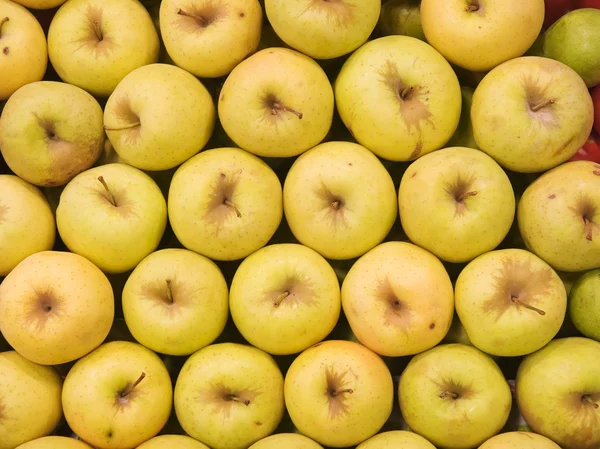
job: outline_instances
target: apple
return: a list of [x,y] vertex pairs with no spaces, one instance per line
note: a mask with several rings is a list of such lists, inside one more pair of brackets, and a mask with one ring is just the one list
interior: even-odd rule
[[21,87],[27,84],[41,80],[46,72],[48,57],[45,34],[40,24],[32,13],[22,6],[9,0],[0,0],[0,70],[2,74],[0,86],[0,100],[6,100]]
[[139,169],[120,163],[113,163],[92,168],[80,174],[71,181],[62,192],[56,214],[58,231],[63,241],[70,251],[86,257],[106,273],[121,273],[132,269],[145,257],[157,248],[165,230],[167,219],[167,208],[165,199],[160,189],[150,177]]
[[593,131],[588,139],[579,150],[569,161],[573,161],[584,160],[591,161],[600,164],[600,137]]
[[53,9],[63,4],[67,0],[12,0],[30,9],[41,10]]
[[378,26],[379,31],[384,35],[407,35],[425,41],[426,40],[421,23],[420,14],[420,0],[389,0],[382,3]]
[[375,155],[359,144],[348,142],[328,142],[319,145],[304,153],[294,162],[285,179],[283,191],[283,200],[285,216],[292,232],[299,242],[315,250],[328,259],[349,259],[358,257],[382,242],[392,228],[397,216],[397,202],[394,184],[388,172]]
[[206,445],[188,436],[180,435],[162,434],[151,439],[139,445],[136,449],[171,449],[175,448],[180,449],[209,449]]
[[357,449],[395,449],[399,448],[408,449],[436,449],[431,443],[421,436],[410,431],[398,430],[393,431],[386,431],[372,437],[357,446]]
[[62,379],[54,368],[37,364],[27,359],[15,351],[0,352],[0,390],[2,394],[0,398],[0,449],[13,449],[22,444],[51,433],[59,423],[62,417],[61,393],[62,387]]
[[591,90],[591,93],[594,105],[594,128],[596,133],[600,134],[600,85]]
[[95,447],[106,449],[116,449],[136,447],[159,433],[167,421],[172,407],[172,384],[167,370],[161,359],[153,352],[139,344],[121,341],[115,341],[104,344],[76,362],[66,376],[62,393],[62,401],[66,420],[70,428],[85,441]]
[[440,148],[452,137],[459,123],[461,108],[461,92],[458,80],[449,63],[430,45],[420,40],[407,36],[388,36],[373,40],[362,46],[347,59],[337,77],[334,86],[337,109],[342,120],[357,141],[372,151],[381,158],[393,161],[409,161]]
[[17,449],[93,449],[91,446],[80,440],[73,438],[61,436],[48,436],[36,439],[23,444],[17,447]]
[[262,439],[252,445],[249,449],[279,449],[283,448],[288,449],[324,449],[319,444],[307,437],[297,433],[281,433],[272,435]]
[[576,8],[574,3],[578,0],[545,0],[545,10],[543,30],[549,29],[548,28],[561,17],[568,12]]
[[40,189],[13,175],[0,175],[0,251],[2,255],[0,259],[0,276],[7,276],[11,270],[27,257],[38,252],[51,250],[55,244],[56,227],[53,213],[49,204]]
[[544,0],[503,0],[499,2],[492,2],[488,0],[462,0],[458,1],[436,0],[422,0],[420,9],[422,26],[427,41],[435,48],[450,62],[466,69],[474,71],[487,71],[506,61],[523,55],[535,41],[542,28],[545,10]]
[[157,62],[159,54],[159,39],[151,17],[148,12],[138,0],[69,0],[60,7],[52,20],[48,34],[48,54],[53,67],[64,82],[80,87],[97,97],[108,97],[119,83],[128,73],[141,66]]
[[180,243],[187,248],[215,260],[237,260],[245,257],[267,244],[279,226],[283,213],[281,184],[277,176],[267,164],[256,156],[237,148],[218,148],[205,151],[191,158],[178,168],[174,175],[170,186],[168,198],[168,213],[171,226]]
[[504,449],[511,447],[525,449],[562,449],[558,445],[551,440],[541,435],[531,432],[513,431],[499,434],[491,438],[478,447],[478,449]]
[[446,147],[464,147],[476,149],[479,149],[474,139],[470,113],[471,111],[472,99],[474,91],[474,87],[465,86],[461,86],[462,106],[460,120],[457,128],[454,134],[450,140],[446,145]]
[[122,292],[122,304],[125,320],[132,335],[138,342],[158,353],[170,355],[188,355],[210,344],[222,333],[228,318],[228,288],[224,277],[217,265],[208,258],[184,249],[171,248],[155,251],[143,259],[135,268],[127,280]]
[[571,158],[585,142],[590,134],[593,121],[593,104],[586,85],[576,72],[561,62],[538,56],[525,56],[507,61],[490,71],[475,89],[471,110],[471,117],[474,137],[479,148],[495,159],[503,167],[516,172],[531,173],[541,172],[557,166]]
[[468,335],[457,314],[455,312],[453,318],[450,328],[442,341],[443,344],[452,343],[460,343],[466,345],[472,345]]
[[235,325],[242,335],[250,344],[271,354],[278,355],[296,354],[317,343],[329,335],[337,323],[341,308],[339,283],[335,272],[326,260],[314,250],[299,244],[273,244],[260,249],[243,260],[232,279],[229,301],[231,313]]
[[543,259],[555,269],[568,272],[582,271],[600,268],[600,164],[587,161],[576,161],[564,164],[545,173],[530,184],[524,193],[519,203],[517,216],[519,229],[528,249]]
[[404,173],[400,183],[398,197],[401,223],[404,230],[412,242],[428,250],[443,260],[450,262],[467,262],[484,253],[497,247],[507,235],[514,220],[515,212],[515,196],[510,180],[504,171],[493,159],[482,152],[471,148],[457,147],[450,147],[426,155],[411,164]]
[[575,326],[584,336],[600,341],[600,269],[589,271],[578,278],[574,284],[569,294],[568,308],[569,316]]
[[181,0],[163,0],[160,6],[160,31],[166,50],[176,65],[199,77],[212,78],[225,76],[244,59],[255,52],[259,44],[263,17],[262,8],[257,0],[221,0],[217,2],[210,0],[201,0],[193,2]]
[[187,359],[177,379],[174,393],[175,409],[179,422],[187,434],[214,449],[244,449],[261,439],[273,433],[281,421],[285,410],[283,384],[283,376],[273,358],[261,350],[248,345],[233,343],[221,343],[208,346],[195,353]]
[[83,356],[99,346],[108,334],[114,318],[114,297],[112,287],[106,276],[91,262],[83,257],[69,252],[43,251],[29,256],[17,265],[4,279],[0,285],[0,330],[9,344],[23,356],[36,363],[46,365],[55,365],[70,362]]
[[334,108],[333,90],[325,72],[314,60],[296,51],[284,48],[267,48],[256,53],[235,67],[224,83],[218,101],[218,114],[223,128],[229,137],[241,148],[259,156],[268,157],[289,157],[296,156],[321,142],[327,134],[331,126]]
[[171,169],[179,165],[200,151],[207,143],[212,133],[216,118],[216,110],[209,92],[199,80],[189,73],[177,67],[165,64],[151,64],[136,69],[124,77],[108,99],[104,112],[104,128],[116,152],[122,161],[141,169],[154,171]]
[[0,117],[0,150],[7,164],[14,173],[26,181],[39,186],[57,186],[65,184],[78,174],[92,166],[100,156],[105,143],[105,136],[102,126],[102,109],[96,99],[82,89],[69,84],[52,81],[40,81],[25,85],[15,92],[7,102]]
[[293,2],[277,0],[265,0],[265,9],[268,20],[277,34],[284,41],[290,46],[315,59],[333,59],[350,53],[365,43],[376,26],[380,15],[381,7],[381,0],[338,0],[328,1],[298,0]]
[[301,353],[292,363],[287,372],[285,379],[285,401],[289,415],[299,432],[325,446],[332,447],[342,447],[355,446],[376,434],[383,426],[391,414],[394,396],[392,376],[383,360],[371,350],[354,341],[330,340],[315,345]]
[[600,342],[580,337],[555,339],[542,349],[525,357],[519,366],[516,381],[516,392],[518,405],[526,421],[534,432],[548,437],[564,449],[592,449],[600,446],[600,379]]

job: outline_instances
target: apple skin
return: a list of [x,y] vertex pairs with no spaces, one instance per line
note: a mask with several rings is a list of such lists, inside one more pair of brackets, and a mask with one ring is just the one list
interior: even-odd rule
[[584,143],[582,147],[569,161],[573,161],[584,160],[591,161],[600,164],[600,137],[593,131],[588,140]]
[[594,105],[594,128],[596,133],[600,134],[600,85],[592,89],[591,93]]
[[377,28],[384,35],[407,35],[421,40],[426,41],[421,24],[420,13],[420,0],[389,0],[382,3],[380,15]]
[[411,431],[397,430],[393,431],[387,431],[374,436],[358,445],[356,449],[394,449],[398,448],[409,449],[436,449],[433,445],[423,437]]
[[46,436],[28,442],[17,447],[16,449],[93,449],[93,448],[81,440],[78,440],[74,438],[61,436]]
[[491,438],[482,444],[478,449],[562,449],[556,443],[544,436],[532,432],[516,431],[512,431],[499,434]]
[[474,91],[474,87],[465,86],[461,86],[462,102],[462,106],[460,120],[457,128],[454,134],[450,140],[445,146],[448,147],[464,147],[476,149],[479,149],[474,139],[470,113],[472,102],[472,98]]
[[579,277],[573,286],[569,294],[568,309],[571,320],[579,332],[589,338],[600,341],[600,269],[589,271]]
[[63,4],[67,0],[13,0],[17,3],[20,4],[29,9],[44,10],[51,9],[59,6]]
[[188,436],[180,435],[168,435],[164,434],[155,437],[139,445],[136,449],[171,449],[175,448],[180,449],[210,449],[206,445]]
[[323,449],[323,447],[314,441],[307,437],[297,433],[278,433],[280,434],[275,434],[262,439],[252,445],[249,449],[279,449],[283,448],[288,449]]

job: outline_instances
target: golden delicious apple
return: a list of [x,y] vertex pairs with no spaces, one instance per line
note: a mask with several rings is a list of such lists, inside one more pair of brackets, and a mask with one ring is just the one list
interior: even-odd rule
[[[43,29],[35,16],[24,7],[9,0],[0,0],[0,100],[6,100],[17,90],[24,85],[41,80],[46,72],[48,59],[46,39]],[[22,0],[18,3],[25,3]]]
[[523,55],[535,41],[541,31],[544,19],[545,9],[544,0],[473,0],[422,0],[420,9],[422,26],[427,41],[452,63],[471,71],[484,71],[489,70],[503,62]]
[[36,363],[47,365],[55,365],[70,362],[83,356],[100,345],[108,334],[114,318],[114,297],[112,287],[104,273],[88,260],[81,256],[69,252],[45,251],[31,255],[18,264],[0,284],[0,330],[10,345],[23,356]]
[[390,231],[397,217],[397,204],[395,188],[391,176],[375,155],[359,144],[348,142],[328,142],[319,145],[304,153],[294,162],[285,179],[283,192],[285,216],[294,236],[303,244],[315,250],[325,257],[331,259],[349,259],[358,257],[382,242]]
[[58,231],[63,241],[70,251],[86,257],[107,273],[121,273],[132,269],[145,257],[156,249],[163,235],[167,220],[167,208],[165,199],[160,189],[150,177],[139,169],[120,163],[113,163],[92,168],[75,177],[62,192],[56,214]]
[[283,48],[267,48],[256,53],[238,65],[227,78],[222,88],[218,102],[218,114],[222,125],[228,136],[240,147],[256,155],[268,157],[290,157],[298,155],[321,142],[327,134],[332,123],[334,104],[333,90],[325,72],[314,60],[296,51]]
[[566,163],[547,172],[538,178],[525,190],[518,207],[518,222],[520,231],[528,248],[556,269],[564,271],[581,271],[600,268],[600,164],[588,161],[576,161]]
[[102,108],[94,97],[78,87],[65,83],[49,81],[40,81],[28,84],[22,87],[10,97],[4,108],[0,117],[0,150],[7,164],[16,175],[29,182],[41,186],[56,186],[65,184],[76,175],[92,166],[100,156],[104,147],[105,135],[102,126]]
[[[505,168],[518,172],[533,173],[545,171],[570,159],[588,139],[593,123],[593,103],[585,83],[576,72],[564,64],[547,58],[526,56],[505,62],[488,73],[478,85],[473,95],[471,110],[471,117],[474,137],[478,147],[489,155]],[[523,9],[517,5],[516,11]]]
[[265,0],[265,9],[268,20],[277,34],[290,46],[313,58],[320,59],[332,59],[350,53],[366,42],[378,22],[381,8],[381,0],[298,0],[294,1],[272,0]]
[[283,449],[281,448],[290,449],[323,449],[322,446],[309,438],[297,433],[280,433],[265,438],[253,444],[249,449]]
[[415,433],[408,431],[396,430],[398,431],[387,431],[374,436],[357,446],[357,449],[396,449],[400,448],[405,449],[436,449],[431,443],[421,436]]
[[22,444],[51,433],[59,423],[62,417],[61,393],[62,387],[62,379],[56,370],[52,367],[39,365],[30,361],[14,351],[8,351],[0,353],[0,449],[13,449]]
[[600,269],[596,269],[588,272],[579,277],[573,286],[569,294],[568,303],[569,316],[577,329],[585,336],[600,341]]
[[512,403],[511,391],[499,367],[490,357],[474,347],[460,344],[447,344],[437,346],[413,357],[401,376],[399,386],[399,402],[403,417],[411,430],[423,436],[436,446],[451,449],[469,449],[482,443],[500,431],[508,419]]
[[0,255],[0,276],[5,276],[25,258],[35,253],[52,249],[55,241],[56,229],[54,216],[49,204],[40,189],[13,175],[0,175]]
[[159,38],[150,14],[138,0],[68,0],[56,13],[50,25],[48,33],[48,53],[52,65],[61,79],[67,83],[80,87],[99,97],[108,97],[123,78],[129,73],[138,67],[157,62],[159,54]]
[[379,245],[362,256],[350,269],[342,285],[342,304],[344,312],[354,334],[362,344],[381,355],[396,357],[415,354],[435,346],[444,338],[450,327],[454,312],[454,296],[452,283],[442,263],[431,253],[415,245],[405,242],[387,242]]
[[63,4],[67,0],[14,0],[15,2],[20,4],[28,8],[33,9],[40,9],[38,10],[46,9],[50,9],[54,8]]
[[562,449],[558,445],[551,440],[541,435],[531,432],[513,431],[499,434],[491,438],[478,447],[478,449]]
[[343,447],[354,446],[373,436],[382,428],[392,411],[394,393],[392,377],[387,367],[381,358],[369,349],[356,342],[337,340],[330,340],[317,344],[301,353],[292,363],[287,372],[285,379],[285,400],[288,412],[294,424],[301,433],[323,445],[331,447]]
[[555,339],[540,350],[524,358],[519,367],[516,380],[516,393],[518,405],[525,419],[534,432],[546,436],[565,449],[594,449],[600,446],[600,342],[580,337]]
[[334,270],[325,259],[314,250],[299,244],[273,244],[265,247],[248,256],[240,265],[232,280],[230,295],[230,310],[235,325],[245,339],[252,345],[269,353],[277,355],[296,354],[324,339],[334,329],[340,314],[340,286]]
[[277,229],[281,221],[283,212],[281,184],[277,176],[269,166],[256,156],[237,148],[219,148],[205,151],[191,158],[177,169],[170,186],[168,200],[168,211],[171,227],[182,245],[189,249],[216,260],[233,260],[242,259],[267,244]]
[[458,125],[461,112],[461,92],[458,79],[451,66],[433,47],[418,39],[407,36],[387,36],[368,42],[351,55],[344,64],[335,82],[335,95],[337,108],[341,118],[356,140],[382,158],[395,161],[413,160],[423,155],[440,148],[452,137]]
[[61,436],[47,436],[30,441],[19,446],[15,449],[93,449],[91,446],[80,440],[73,438]]
[[430,251],[443,260],[451,262],[466,262],[497,247],[507,235],[513,223],[515,214],[515,197],[511,183],[507,175],[495,161],[484,153],[475,149],[460,147],[449,147],[424,156],[410,165],[402,177],[398,197],[402,227],[412,242]]
[[179,422],[187,434],[214,449],[245,449],[257,441],[273,433],[283,417],[284,409],[283,377],[277,365],[271,356],[261,350],[248,345],[232,343],[222,343],[205,347],[188,358],[177,379],[174,395],[175,409]]
[[166,50],[176,65],[199,77],[212,78],[225,76],[242,61],[256,51],[260,40],[263,15],[261,6],[257,0],[195,0],[191,2],[186,0],[163,0],[160,7],[160,31]]
[[125,321],[133,337],[143,345],[161,354],[178,355],[188,355],[213,342],[222,333],[228,318],[228,288],[224,277],[217,265],[208,258],[184,249],[171,248],[157,251],[150,254],[137,265],[127,280],[122,293],[122,304]]
[[159,435],[139,445],[136,449],[209,449],[206,445],[188,436],[180,435]]

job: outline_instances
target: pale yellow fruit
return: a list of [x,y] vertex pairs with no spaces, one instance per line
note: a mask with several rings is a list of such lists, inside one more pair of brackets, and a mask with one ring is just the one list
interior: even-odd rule
[[513,431],[499,434],[491,438],[481,445],[480,445],[478,449],[560,449],[560,447],[550,439],[538,434],[531,432]]
[[93,448],[81,440],[78,440],[74,438],[59,436],[47,436],[30,441],[17,447],[16,449],[93,449]]
[[159,435],[139,445],[136,449],[209,449],[206,445],[188,436],[180,435]]
[[283,449],[281,448],[290,449],[323,449],[322,446],[309,438],[297,433],[282,433],[269,436],[253,444],[249,449]]
[[50,9],[54,8],[63,4],[67,0],[14,0],[15,2],[20,4],[28,8],[35,9]]
[[396,449],[400,448],[405,449],[436,449],[431,443],[421,436],[413,432],[398,430],[400,431],[389,431],[381,433],[367,440],[358,446],[357,449]]

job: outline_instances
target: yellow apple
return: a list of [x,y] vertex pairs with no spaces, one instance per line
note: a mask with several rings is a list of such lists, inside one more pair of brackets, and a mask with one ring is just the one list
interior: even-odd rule
[[14,0],[15,2],[20,4],[28,8],[33,9],[40,9],[38,10],[46,9],[50,9],[54,8],[63,4],[67,0]]
[[107,336],[114,318],[114,297],[112,287],[104,273],[84,257],[69,252],[45,251],[31,255],[18,264],[0,284],[0,330],[9,344],[23,356],[36,363],[47,365],[63,364],[79,358],[99,346]]
[[281,448],[290,449],[323,449],[322,446],[309,438],[297,433],[281,433],[279,434],[271,435],[253,444],[249,449],[283,449]]
[[30,441],[19,446],[15,449],[93,449],[93,448],[81,440],[69,437],[57,436],[47,436]]
[[180,435],[168,435],[164,434],[155,437],[139,445],[136,449],[209,449],[206,445],[188,436]]
[[405,449],[436,449],[431,443],[421,436],[415,433],[408,431],[396,430],[398,431],[389,431],[378,434],[359,445],[356,449],[396,449],[400,448]]
[[555,443],[542,435],[530,432],[516,431],[512,431],[499,434],[491,438],[478,447],[478,449],[562,449]]

